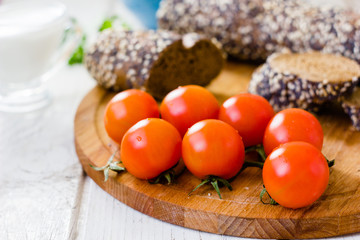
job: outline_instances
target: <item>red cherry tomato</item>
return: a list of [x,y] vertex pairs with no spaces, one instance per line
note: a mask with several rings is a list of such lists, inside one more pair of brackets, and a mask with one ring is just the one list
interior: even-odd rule
[[265,131],[263,142],[265,152],[267,155],[271,153],[272,150],[278,146],[283,143],[294,141],[302,141],[307,142],[313,145],[320,150],[322,149],[323,141],[323,131],[321,126],[318,120],[310,113],[304,110],[300,109],[293,108],[291,109],[286,109],[276,114],[270,121]]
[[232,97],[226,100],[222,105],[219,112],[219,119],[229,124],[235,128],[239,133],[244,143],[245,147],[261,144],[264,136],[265,129],[270,119],[274,116],[274,112],[272,107],[266,99],[260,96],[246,93],[244,93]]
[[154,178],[158,176],[163,172],[173,167],[179,160],[181,156],[181,137],[176,128],[166,121],[161,119],[153,118],[148,118],[140,121],[130,128],[125,134],[122,141],[120,154],[122,162],[129,173],[140,179],[146,179],[146,180]]
[[147,93],[143,91],[135,89],[131,89],[119,93],[114,96],[107,105],[104,116],[104,121],[105,129],[109,137],[119,144],[120,144],[124,134],[130,127],[139,121],[146,118],[154,118],[159,117],[159,112],[157,104],[153,97]]
[[216,119],[218,114],[219,109],[219,105],[215,97],[206,89],[200,86],[192,85],[187,86],[179,87],[168,94],[163,100],[160,107],[161,118],[165,119],[176,127],[182,136],[183,136],[190,127],[197,122],[206,119]]
[[328,185],[329,177],[329,170],[326,159],[323,155],[317,148],[310,144],[305,142],[290,142],[281,145],[270,154],[266,160],[263,169],[263,181],[266,189],[269,194],[276,202],[285,207],[294,209],[304,207],[310,205],[318,199],[323,193]]
[[184,162],[189,171],[200,179],[204,179],[209,175],[220,177],[224,179],[229,179],[235,176],[240,170],[244,162],[245,155],[243,142],[240,136],[235,129],[226,123],[219,120],[204,120],[195,124],[188,130],[183,139],[182,148],[182,153]]

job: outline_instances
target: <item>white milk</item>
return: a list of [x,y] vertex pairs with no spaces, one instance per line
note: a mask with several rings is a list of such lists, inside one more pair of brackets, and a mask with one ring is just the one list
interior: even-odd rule
[[39,83],[41,75],[45,73],[53,63],[55,53],[59,47],[64,31],[64,27],[66,19],[65,13],[66,9],[62,4],[55,2],[38,1],[32,2],[20,2],[4,5],[0,5],[0,95],[6,95],[9,91],[36,87]]

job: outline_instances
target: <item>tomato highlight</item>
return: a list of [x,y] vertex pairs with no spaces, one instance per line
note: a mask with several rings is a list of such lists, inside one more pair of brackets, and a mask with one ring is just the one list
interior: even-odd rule
[[121,143],[120,153],[122,162],[128,172],[140,179],[149,180],[159,176],[163,172],[168,170],[176,165],[181,157],[181,137],[176,128],[166,121],[158,118],[149,118],[140,121],[130,128],[125,134]]
[[322,128],[318,120],[310,113],[304,110],[295,108],[289,108],[291,109],[286,109],[279,112],[271,119],[266,128],[263,140],[263,144],[265,152],[268,156],[272,151],[273,149],[277,147],[281,144],[293,141],[302,141],[307,142],[313,145],[321,151],[323,143],[323,137],[324,137]]
[[202,120],[209,119],[215,119],[218,117],[219,105],[216,98],[206,89],[200,86],[192,85],[188,85],[179,87],[167,94],[167,95],[163,100],[160,107],[161,118],[171,123],[178,129],[178,130],[182,137],[190,127],[196,123]]
[[219,119],[229,124],[235,128],[239,133],[243,140],[245,147],[254,146],[262,143],[263,138],[266,127],[268,123],[275,113],[272,107],[266,99],[260,96],[252,94],[247,93],[243,93],[234,96],[226,100],[222,105],[219,112]]
[[146,118],[159,118],[159,111],[157,103],[153,97],[149,94],[141,90],[133,89],[129,89],[121,92],[115,95],[109,102],[106,107],[104,115],[104,123],[105,129],[109,137],[116,143],[120,144],[125,133],[129,128],[139,121]]
[[235,176],[240,170],[244,163],[245,155],[244,145],[240,136],[235,129],[223,121],[210,119],[201,121],[195,124],[188,130],[183,139],[182,146],[182,154],[184,162],[187,168],[192,174],[201,179],[206,180],[200,186],[206,183],[211,183],[217,191],[220,198],[221,198],[220,190],[218,192],[218,181],[224,183],[227,187],[229,184],[222,180],[228,180]]
[[327,161],[319,149],[306,142],[291,142],[280,145],[267,157],[263,167],[263,180],[266,190],[273,200],[285,207],[295,209],[308,206],[315,202],[324,192],[328,184],[329,178],[329,169]]

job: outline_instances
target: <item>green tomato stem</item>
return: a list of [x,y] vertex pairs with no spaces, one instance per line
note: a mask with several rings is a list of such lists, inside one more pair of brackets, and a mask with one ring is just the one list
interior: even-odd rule
[[211,183],[211,184],[214,188],[218,194],[220,199],[222,199],[218,184],[217,180],[209,182]]
[[176,175],[173,169],[174,169],[174,167],[170,169],[163,172],[158,176],[152,179],[148,180],[149,183],[152,184],[164,183],[169,185],[170,184],[175,181]]
[[177,176],[178,176],[184,171],[185,167],[183,160],[180,158],[178,162],[171,168],[163,172],[158,176],[147,181],[151,184],[156,184],[161,183],[166,184],[170,184],[174,182]]
[[110,170],[114,171],[118,173],[124,171],[125,171],[125,169],[124,167],[120,167],[118,164],[122,162],[120,161],[118,161],[114,162],[114,160],[115,156],[118,151],[118,150],[111,155],[107,162],[105,166],[100,167],[96,167],[90,164],[89,164],[91,168],[92,168],[96,171],[103,171],[104,175],[104,182],[106,182],[108,180],[109,176],[109,170]]
[[[271,197],[267,191],[265,187],[264,187],[260,194],[260,200],[263,204],[268,205],[266,204],[273,205],[278,205],[278,203],[273,199]],[[269,202],[265,202],[263,201],[263,197],[265,193],[267,194],[270,199]]]
[[245,153],[252,152],[252,151],[256,151],[263,162],[265,162],[265,161],[267,157],[266,155],[262,144],[260,144],[258,145],[252,146],[245,149]]
[[334,166],[335,162],[335,159],[331,160],[329,160],[324,156],[327,162],[329,168],[333,166]]
[[245,161],[242,168],[244,168],[244,169],[248,167],[257,167],[261,169],[262,169],[264,164],[263,162],[249,161]]
[[188,197],[189,196],[195,191],[202,186],[210,182],[210,180],[208,179],[206,179],[204,180],[191,191],[188,193]]
[[208,183],[210,183],[213,187],[217,193],[220,199],[222,199],[221,192],[220,194],[219,182],[223,184],[225,186],[231,191],[232,191],[232,187],[229,182],[225,179],[215,176],[210,175],[198,185],[190,192],[189,192],[188,196],[189,196],[195,191],[202,186]]

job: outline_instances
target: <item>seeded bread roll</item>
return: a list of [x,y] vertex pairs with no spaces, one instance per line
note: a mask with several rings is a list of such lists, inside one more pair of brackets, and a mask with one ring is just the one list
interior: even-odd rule
[[308,53],[300,53],[296,54],[288,53],[274,54],[269,57],[264,65],[260,67],[255,71],[249,84],[249,92],[263,96],[273,105],[275,112],[290,107],[296,107],[309,110],[316,111],[320,105],[326,102],[336,100],[351,93],[359,80],[360,74],[360,66],[354,61],[344,57],[330,54],[325,54],[317,52],[312,52]]
[[272,106],[275,111],[279,111],[288,108],[300,108],[315,112],[318,111],[322,103],[313,102],[313,101],[305,99],[299,99],[291,92],[289,93],[287,83],[293,80],[293,76],[284,74],[280,74],[275,72],[271,70],[267,64],[265,64],[260,67],[253,73],[252,78],[249,84],[248,92],[255,94],[260,95],[267,99]]
[[347,97],[342,100],[342,107],[344,110],[349,116],[352,122],[352,123],[356,130],[360,131],[360,89],[358,86],[351,95]]
[[360,18],[351,13],[335,9],[314,7],[301,0],[228,0],[224,1],[206,0],[194,0],[190,1],[182,0],[163,0],[157,13],[159,28],[170,30],[180,33],[197,32],[209,37],[215,37],[222,45],[224,51],[234,58],[241,59],[264,60],[274,52],[281,52],[282,49],[287,48],[294,52],[306,52],[312,50],[340,54],[360,63]]
[[181,85],[195,84],[204,86],[217,76],[223,65],[223,57],[222,53],[214,43],[194,33],[190,33],[183,36],[167,31],[131,31],[105,30],[99,36],[95,44],[88,51],[85,58],[85,63],[88,70],[102,87],[116,91],[132,88],[142,89],[148,92],[158,99],[161,99],[170,91]]

